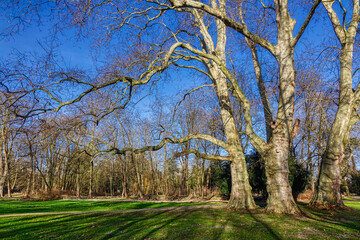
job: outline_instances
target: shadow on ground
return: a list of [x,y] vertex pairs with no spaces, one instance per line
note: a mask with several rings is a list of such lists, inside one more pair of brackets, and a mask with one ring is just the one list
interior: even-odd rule
[[265,215],[262,208],[255,211],[239,212],[226,209],[206,208],[201,209],[193,208],[172,210],[171,209],[152,211],[145,209],[141,212],[105,213],[41,216],[12,217],[0,219],[0,238],[13,239],[128,239],[297,239],[301,238],[312,239],[342,238],[351,239],[360,239],[360,212],[356,210],[352,211],[341,211],[335,212],[317,211],[309,209],[305,206],[300,207],[309,214],[305,216],[292,217],[288,216]]

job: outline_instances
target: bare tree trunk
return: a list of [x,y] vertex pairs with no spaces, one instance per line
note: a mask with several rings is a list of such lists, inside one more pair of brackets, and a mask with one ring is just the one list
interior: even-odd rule
[[[231,169],[232,186],[230,199],[228,205],[230,208],[245,209],[254,209],[256,205],[252,196],[251,187],[249,183],[249,179],[244,155],[237,130],[232,110],[227,83],[227,78],[222,70],[221,64],[213,64],[207,63],[207,68],[212,76],[220,108],[220,112],[226,138],[228,145],[228,151],[232,160]],[[217,57],[221,60],[222,65],[226,66],[226,26],[221,20],[217,19],[216,21],[217,31],[217,41],[215,47],[207,29],[203,27],[199,27],[204,36],[204,40],[207,47],[210,52],[214,52]],[[225,1],[220,1],[218,6],[216,1],[211,1],[212,6],[225,14]],[[198,14],[194,13],[194,15],[197,19],[198,22],[203,23],[203,19]]]
[[128,198],[127,188],[127,184],[126,177],[125,175],[123,176],[122,189],[123,187],[122,192],[122,197],[124,198]]
[[[0,197],[4,197],[4,188],[6,179],[8,175],[8,160],[5,152],[4,161],[0,160],[0,162],[3,162],[3,167],[3,171],[0,167],[1,174],[0,179]],[[0,157],[2,157],[1,155]]]
[[[358,110],[358,103],[359,99],[354,99],[354,95],[352,87],[352,75],[353,53],[353,48],[359,22],[359,0],[354,0],[352,18],[347,26],[340,27],[340,23],[337,15],[332,6],[334,1],[322,2],[328,13],[329,18],[332,22],[335,33],[341,45],[340,70],[340,83],[339,104],[335,119],[331,129],[327,143],[326,150],[322,158],[320,173],[316,190],[311,204],[314,206],[322,206],[327,207],[334,205],[339,207],[343,206],[340,189],[341,181],[341,166],[344,156],[344,150],[346,146],[347,134],[352,125],[351,120],[354,109]],[[359,85],[355,91],[357,95],[359,91]]]
[[32,179],[31,190],[31,194],[34,194],[35,193],[36,181],[37,177],[36,179],[35,169],[36,171],[35,166],[34,162],[33,161],[32,170],[33,174],[32,175]]
[[138,157],[135,153],[131,153],[132,164],[133,162],[136,177],[137,191],[138,191],[137,194],[139,195],[140,199],[143,199],[144,198],[143,193],[141,187],[141,179],[139,171],[137,164]]
[[7,188],[8,192],[7,193],[9,198],[11,198],[12,197],[11,192],[10,175],[7,180]]
[[164,195],[167,196],[168,196],[168,190],[169,192],[168,185],[168,179],[167,162],[167,149],[165,144],[164,149],[164,165],[163,169],[164,173],[164,186],[165,184]]
[[[297,214],[300,212],[294,200],[288,178],[289,173],[288,162],[292,147],[292,140],[296,134],[293,130],[293,121],[295,94],[295,79],[294,56],[294,47],[292,41],[292,34],[295,22],[290,16],[287,7],[287,1],[279,2],[275,4],[277,10],[283,19],[277,22],[278,26],[278,39],[276,59],[279,65],[280,76],[279,97],[277,120],[271,124],[273,131],[273,136],[266,149],[262,154],[264,159],[267,179],[267,190],[269,195],[267,202],[266,212],[280,214]],[[260,149],[260,152],[265,149]]]
[[80,182],[79,177],[80,173],[79,172],[79,168],[76,173],[76,198],[79,199],[80,199]]
[[210,188],[211,171],[211,161],[210,164],[208,168],[208,172],[206,182],[205,195],[208,195],[208,191]]
[[14,189],[16,185],[18,178],[18,170],[16,167],[14,179],[11,186],[11,191],[14,191]]
[[231,177],[232,181],[231,194],[228,204],[229,207],[237,209],[252,209],[256,208],[256,206],[252,194],[252,189],[249,183],[248,176],[245,159],[243,156],[243,158],[239,157],[240,158],[233,158],[231,165]]
[[[30,172],[27,180],[27,184],[25,192],[24,197],[27,198],[29,197],[30,189],[31,181],[33,178],[33,173],[34,175],[33,169],[34,161],[32,153],[30,153]],[[34,186],[34,183],[33,184]]]
[[122,197],[124,198],[128,198],[127,185],[127,166],[126,157],[124,157],[123,162],[124,165],[122,173],[123,178],[122,187]]
[[188,155],[185,155],[184,158],[184,160],[182,164],[181,173],[181,187],[180,191],[181,195],[187,195],[186,183],[187,181],[188,164]]
[[92,198],[92,194],[93,182],[93,169],[94,165],[93,160],[92,158],[90,162],[89,178],[89,188],[88,197],[91,198]]
[[201,170],[201,177],[200,186],[202,200],[204,198],[204,194],[205,188],[204,184],[205,176],[205,159],[201,159],[202,163]]
[[268,155],[265,155],[265,166],[267,181],[267,189],[268,195],[266,211],[267,213],[284,214],[282,213],[291,214],[297,214],[299,210],[294,199],[292,194],[292,190],[288,180],[289,172],[288,163],[289,153],[289,149],[282,149],[287,147],[289,145],[286,139],[281,138],[278,133],[273,133],[273,138],[275,139],[275,143],[273,147],[269,148]]

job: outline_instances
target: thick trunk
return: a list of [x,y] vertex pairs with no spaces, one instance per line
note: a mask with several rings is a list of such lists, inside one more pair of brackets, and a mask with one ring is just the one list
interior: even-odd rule
[[265,156],[264,156],[267,181],[267,189],[268,195],[266,211],[267,213],[284,214],[298,214],[299,210],[293,197],[291,188],[288,177],[289,175],[288,161],[289,155],[288,142],[284,137],[283,139],[279,133],[274,132],[273,139],[274,145],[270,145],[269,150]]
[[335,1],[323,1],[323,4],[328,13],[329,18],[331,21],[336,35],[341,45],[340,70],[340,84],[339,103],[338,108],[334,122],[331,128],[327,143],[326,150],[322,158],[321,167],[317,187],[311,204],[314,206],[319,206],[328,207],[332,205],[339,207],[343,206],[340,189],[341,179],[341,164],[344,157],[344,149],[346,146],[346,135],[351,126],[350,124],[353,106],[357,112],[358,106],[354,105],[354,96],[352,88],[352,75],[353,47],[359,23],[359,1],[357,0],[353,2],[353,11],[351,21],[345,27],[339,27],[339,20],[332,6]]
[[325,153],[325,156],[322,158],[318,182],[311,205],[318,207],[329,207],[332,205],[343,206],[340,189],[341,181],[341,177],[340,164],[342,160],[342,156],[331,155]]
[[232,179],[231,195],[228,204],[229,208],[242,209],[255,209],[256,207],[252,194],[252,189],[249,183],[247,170],[246,165],[245,158],[239,157],[241,158],[233,158],[231,165],[231,181]]
[[344,140],[346,133],[348,130],[351,118],[353,101],[352,80],[352,69],[353,43],[352,42],[344,45],[341,53],[340,70],[340,87],[339,104],[335,119],[331,129],[327,143],[326,150],[322,158],[318,184],[311,204],[314,206],[329,207],[333,205],[340,207],[343,206],[340,189],[341,181],[341,166],[344,156]]
[[224,126],[224,130],[229,146],[229,151],[232,161],[231,167],[232,185],[230,200],[228,206],[232,208],[243,209],[254,209],[256,205],[252,196],[251,188],[249,182],[245,158],[242,147],[241,148],[239,135],[238,135],[234,118],[232,112],[230,100],[226,82],[226,79],[220,71],[215,67],[211,70],[215,80],[217,94],[220,107],[220,111],[222,120]]
[[295,23],[291,18],[287,9],[287,1],[276,3],[277,16],[278,32],[278,41],[276,53],[276,58],[279,65],[279,74],[280,78],[279,93],[279,99],[277,116],[277,120],[272,123],[273,133],[271,141],[268,143],[267,150],[259,149],[263,156],[265,163],[265,167],[267,179],[267,187],[268,195],[266,213],[287,214],[297,214],[300,212],[294,200],[288,178],[289,172],[288,161],[292,147],[292,138],[296,135],[293,132],[293,121],[295,94],[295,80],[294,57],[294,47],[292,43],[293,38],[292,33]]

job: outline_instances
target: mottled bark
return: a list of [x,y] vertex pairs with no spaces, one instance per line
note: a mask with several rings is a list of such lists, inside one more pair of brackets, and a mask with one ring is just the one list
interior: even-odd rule
[[255,209],[256,207],[252,194],[252,189],[249,183],[249,179],[246,164],[244,155],[241,152],[241,156],[235,157],[231,163],[231,183],[232,183],[230,199],[229,200],[228,205],[230,208],[241,209]]
[[264,155],[266,175],[267,179],[267,189],[268,195],[266,211],[267,213],[284,214],[298,214],[299,210],[294,199],[292,194],[292,190],[288,180],[289,172],[288,162],[289,154],[289,143],[286,137],[282,128],[285,128],[285,126],[276,126],[282,130],[276,129],[273,133],[273,138],[268,150]]
[[[246,162],[241,144],[232,110],[227,83],[227,78],[218,63],[212,62],[206,62],[208,69],[212,77],[219,103],[221,117],[228,146],[227,149],[231,157],[232,162],[231,167],[231,172],[232,186],[230,199],[228,205],[229,207],[239,209],[253,209],[257,207],[252,196],[251,188],[247,171]],[[217,33],[217,38],[216,47],[201,18],[195,11],[195,16],[200,24],[200,30],[204,38],[204,41],[209,52],[213,52],[221,61],[222,66],[226,66],[226,27],[223,21],[216,19]],[[212,6],[225,14],[225,1],[219,1],[219,5],[217,6],[216,1],[211,1]]]
[[[346,29],[346,26],[341,24],[336,13],[332,7],[334,1],[323,1],[323,4],[328,13],[329,18],[332,22],[335,33],[341,45],[340,70],[340,88],[338,109],[332,126],[330,132],[327,143],[326,150],[322,158],[319,177],[317,187],[311,204],[314,206],[320,206],[327,207],[334,205],[339,207],[343,206],[340,189],[341,181],[341,164],[343,160],[347,132],[348,132],[352,114],[354,110],[354,107],[357,112],[358,106],[354,106],[354,95],[352,87],[352,75],[353,51],[354,43],[359,22],[359,0],[354,0],[352,18]],[[359,85],[356,90],[358,93],[359,89]]]

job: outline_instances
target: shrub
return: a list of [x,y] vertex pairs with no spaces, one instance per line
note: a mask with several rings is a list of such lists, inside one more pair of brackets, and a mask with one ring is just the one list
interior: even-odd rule
[[360,174],[358,173],[353,173],[351,176],[350,185],[349,183],[350,192],[357,194],[355,195],[360,195]]
[[257,194],[262,194],[263,198],[267,198],[268,194],[266,188],[266,182],[267,180],[265,170],[265,166],[260,156],[257,152],[252,153],[254,154],[248,155],[246,156],[246,160],[248,168],[249,180],[249,182],[252,188],[252,191]]
[[40,200],[42,201],[57,200],[61,199],[62,192],[60,190],[56,190],[42,191],[41,190],[36,193],[38,194],[36,194],[39,199]]
[[[268,194],[266,188],[266,180],[265,166],[263,161],[258,153],[254,151],[251,155],[247,155],[246,159],[248,167],[249,177],[249,181],[254,193],[262,194],[262,196],[266,199]],[[296,161],[295,157],[289,157],[289,182],[292,188],[292,192],[294,199],[297,199],[297,196],[304,191],[310,179],[310,174],[308,170],[301,164]]]
[[289,168],[290,172],[289,177],[289,181],[292,188],[292,193],[295,200],[297,199],[298,195],[304,191],[309,182],[310,178],[310,172],[300,163],[296,161],[295,157],[290,157],[289,160]]

